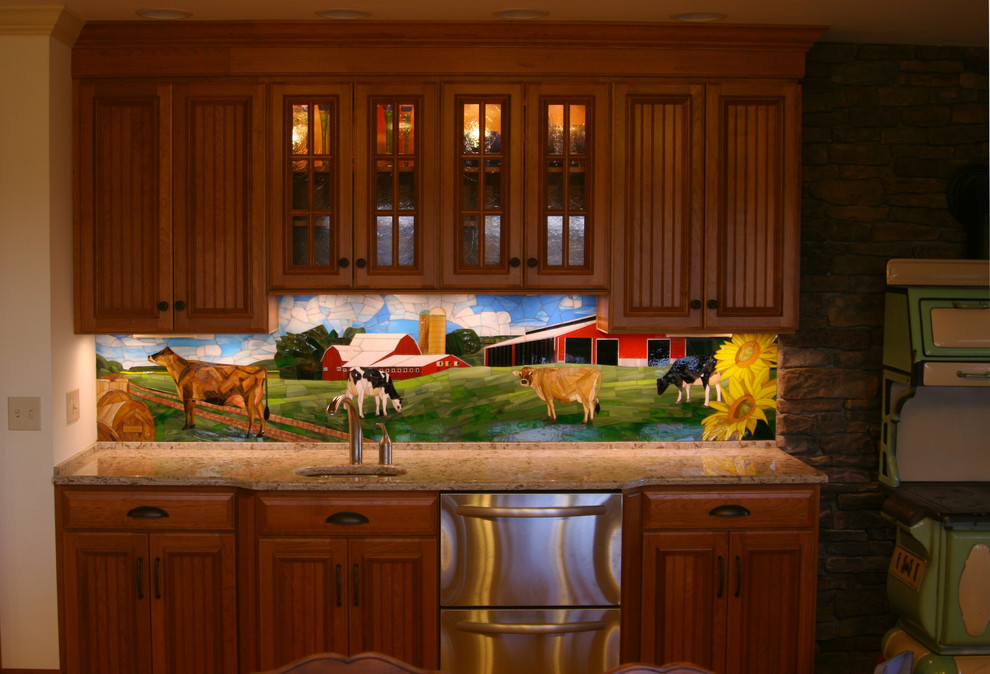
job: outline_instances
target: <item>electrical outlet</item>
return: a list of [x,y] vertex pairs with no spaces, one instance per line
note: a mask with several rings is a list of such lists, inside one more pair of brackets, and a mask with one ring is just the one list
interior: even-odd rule
[[66,423],[72,423],[79,420],[80,416],[80,409],[79,390],[78,388],[66,393]]
[[41,414],[40,397],[8,397],[8,430],[41,430]]

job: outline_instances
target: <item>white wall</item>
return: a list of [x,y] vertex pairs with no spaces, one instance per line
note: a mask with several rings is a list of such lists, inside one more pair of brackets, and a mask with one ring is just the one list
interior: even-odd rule
[[[71,108],[70,49],[58,28],[59,14],[48,9],[0,8],[0,99],[0,344],[4,354],[0,361],[0,587],[0,667],[16,669],[55,669],[59,667],[53,490],[51,482],[53,465],[95,440],[95,349],[93,337],[78,337],[72,334],[71,225]],[[41,431],[9,431],[6,422],[7,399],[11,396],[37,396],[41,398],[42,426]],[[82,419],[75,424],[66,424],[65,393],[72,388],[80,388]]]

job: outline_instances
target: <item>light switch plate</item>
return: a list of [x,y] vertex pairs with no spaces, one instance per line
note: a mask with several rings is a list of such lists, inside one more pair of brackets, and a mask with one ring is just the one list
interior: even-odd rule
[[79,420],[80,414],[79,390],[78,388],[66,393],[66,423],[72,423]]
[[8,397],[8,430],[41,430],[41,416],[40,397]]

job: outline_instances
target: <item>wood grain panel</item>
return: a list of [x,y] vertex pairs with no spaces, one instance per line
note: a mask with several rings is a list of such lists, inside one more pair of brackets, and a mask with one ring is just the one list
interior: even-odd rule
[[709,312],[705,322],[710,326],[730,325],[736,328],[792,328],[796,319],[797,246],[788,245],[798,237],[799,216],[797,205],[799,158],[799,136],[796,87],[785,85],[711,85],[708,90],[708,140],[709,166],[707,186],[707,235],[712,242],[707,249],[707,268],[716,272],[708,275],[706,295],[718,301],[718,308]]
[[716,670],[721,669],[724,653],[725,595],[726,591],[724,571],[727,548],[725,537],[716,533],[706,532],[681,534],[662,533],[644,535],[643,582],[644,605],[649,607],[649,612],[644,615],[642,645],[644,661],[660,664],[676,661],[687,661]]
[[[345,653],[347,648],[347,624],[348,598],[346,541],[323,539],[278,539],[264,538],[259,541],[258,583],[259,591],[259,640],[260,666],[265,669],[281,666],[306,655],[322,652]],[[337,583],[337,566],[342,572],[340,592]]]
[[[62,488],[57,492],[61,502],[62,524],[65,528],[107,529],[152,531],[159,530],[234,530],[234,490],[215,490],[175,489],[159,490],[144,488],[111,488],[107,489],[77,488]],[[149,519],[127,516],[133,508],[152,507],[160,509],[168,516]]]
[[[258,529],[261,534],[359,536],[391,534],[398,535],[437,535],[439,525],[438,496],[432,492],[399,492],[357,493],[340,492],[316,494],[263,493],[256,496]],[[349,525],[328,523],[326,518],[340,512],[354,512],[369,519],[365,523]]]
[[176,87],[175,178],[175,205],[173,233],[175,253],[174,288],[176,302],[184,302],[187,308],[175,311],[175,330],[216,329],[218,325],[226,332],[268,332],[275,302],[266,296],[265,199],[265,87],[251,84],[190,84]]
[[813,669],[814,633],[814,611],[809,608],[814,605],[816,558],[814,533],[741,532],[730,534],[730,551],[732,574],[729,613],[729,625],[733,635],[728,641],[729,647],[726,659],[726,674],[750,672],[804,672]]
[[[142,674],[151,672],[151,662],[147,655],[150,649],[150,596],[148,544],[147,535],[127,533],[68,533],[63,536],[63,570],[66,667],[67,674],[87,674],[91,672],[126,673]],[[139,578],[138,559],[141,565]]]
[[700,327],[702,313],[691,304],[702,297],[703,203],[703,91],[701,86],[667,85],[646,86],[615,85],[613,103],[613,136],[616,150],[613,179],[613,248],[618,259],[613,264],[609,319],[609,330],[656,328],[659,323],[669,328]]
[[[718,489],[706,488],[662,491],[652,490],[645,491],[643,525],[647,529],[707,528],[732,529],[762,527],[812,527],[818,518],[816,492],[814,488],[793,487],[773,489]],[[744,508],[746,514],[734,515],[739,512],[738,508]]]
[[352,654],[369,651],[382,652],[415,666],[436,668],[439,618],[437,599],[438,552],[436,539],[394,539],[354,539],[350,541],[350,567],[358,569],[357,598],[351,609],[350,650]]
[[153,632],[152,655],[155,672],[183,673],[208,672],[220,674],[234,674],[237,670],[237,594],[235,584],[234,534],[162,534],[150,538],[152,617]]
[[78,91],[76,143],[78,156],[87,160],[76,172],[75,320],[78,332],[112,332],[157,331],[171,328],[171,312],[158,309],[159,302],[171,302],[171,206],[170,195],[171,160],[168,130],[170,126],[170,94],[167,85],[81,85]]

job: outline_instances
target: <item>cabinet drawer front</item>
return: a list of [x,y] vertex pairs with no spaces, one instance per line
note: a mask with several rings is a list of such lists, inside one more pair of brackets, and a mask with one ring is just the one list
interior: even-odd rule
[[64,528],[131,530],[233,530],[235,522],[235,502],[233,490],[182,490],[122,489],[65,489],[61,491],[61,515]]
[[386,534],[409,535],[436,535],[439,527],[438,498],[434,493],[380,493],[371,494],[349,493],[327,494],[260,494],[256,498],[258,532],[262,535],[370,535]]
[[817,500],[814,488],[785,489],[719,490],[715,489],[693,490],[649,491],[644,494],[643,527],[649,529],[745,529],[771,527],[812,527],[817,517]]

